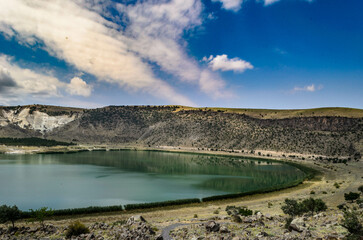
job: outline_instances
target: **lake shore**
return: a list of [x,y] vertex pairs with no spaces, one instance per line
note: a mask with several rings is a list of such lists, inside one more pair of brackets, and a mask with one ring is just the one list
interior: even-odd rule
[[[332,216],[336,219],[341,218],[341,211],[336,206],[344,202],[344,194],[351,191],[356,192],[358,187],[363,184],[362,178],[363,166],[362,161],[335,164],[327,162],[318,162],[305,156],[305,161],[296,157],[287,157],[283,159],[277,158],[273,156],[266,156],[267,153],[256,154],[231,151],[216,151],[166,147],[152,148],[140,146],[82,146],[84,147],[73,148],[66,147],[68,151],[76,152],[78,150],[83,151],[91,147],[95,150],[115,150],[119,149],[163,151],[223,155],[250,157],[259,157],[297,163],[318,170],[322,173],[318,179],[307,180],[303,183],[295,187],[263,194],[259,194],[238,198],[218,201],[214,201],[206,203],[150,209],[96,214],[79,216],[57,217],[46,222],[60,228],[65,228],[71,221],[78,220],[89,226],[97,222],[103,222],[109,224],[119,221],[125,221],[133,215],[141,215],[154,227],[158,229],[157,233],[161,233],[161,230],[170,225],[178,223],[189,223],[196,221],[194,217],[198,215],[198,220],[209,220],[218,217],[222,219],[228,214],[224,211],[227,205],[246,206],[250,209],[275,216],[283,215],[281,209],[281,205],[285,198],[304,199],[309,197],[320,198],[324,200],[328,206],[328,215]],[[45,153],[54,152],[63,148],[40,149],[38,148],[12,148],[17,153]],[[340,228],[334,232],[344,233],[344,229]],[[339,189],[334,186],[335,182],[339,184]],[[36,224],[24,223],[23,224],[36,226]],[[288,156],[292,153],[281,153]],[[218,210],[218,214],[214,213]]]

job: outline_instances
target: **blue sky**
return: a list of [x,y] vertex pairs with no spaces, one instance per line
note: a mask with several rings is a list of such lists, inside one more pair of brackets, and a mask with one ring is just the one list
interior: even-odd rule
[[45,104],[86,107],[99,107],[107,105],[153,105],[176,104],[196,106],[211,106],[249,108],[306,108],[331,106],[363,108],[363,19],[361,12],[363,1],[357,0],[165,0],[124,1],[88,0],[35,0],[30,2],[23,0],[0,0],[0,105]]

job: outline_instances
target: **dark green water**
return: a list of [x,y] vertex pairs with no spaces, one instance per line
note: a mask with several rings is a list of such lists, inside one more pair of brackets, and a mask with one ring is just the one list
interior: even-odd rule
[[304,173],[298,169],[285,164],[228,157],[175,153],[144,151],[116,151],[114,152],[86,152],[71,154],[19,155],[0,155],[0,204],[16,205],[23,210],[45,206],[56,209],[114,205],[172,200],[187,198],[199,198],[230,193],[245,192],[289,183],[304,178]]

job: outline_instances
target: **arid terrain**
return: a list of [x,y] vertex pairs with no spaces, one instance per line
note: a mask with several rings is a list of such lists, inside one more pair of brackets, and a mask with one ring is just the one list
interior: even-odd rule
[[298,110],[231,109],[201,108],[193,108],[178,106],[112,106],[96,109],[84,109],[37,105],[29,106],[5,107],[0,108],[0,137],[37,137],[81,144],[96,145],[123,145],[157,147],[166,146],[198,149],[221,150],[240,150],[244,152],[268,151],[277,152],[284,152],[290,155],[299,154],[307,154],[315,157],[320,156],[327,156],[331,158],[360,158],[363,152],[363,110],[344,108],[329,108]]
[[[46,147],[26,146],[0,146],[0,152],[7,153],[74,152],[86,150],[97,150],[124,149],[174,151],[270,158],[285,161],[292,161],[320,171],[313,180],[307,180],[298,186],[270,193],[254,195],[240,198],[196,204],[141,210],[75,216],[53,217],[45,220],[45,227],[23,220],[16,223],[18,229],[14,231],[7,230],[7,225],[0,225],[0,239],[65,239],[68,225],[77,219],[87,226],[91,232],[73,238],[82,239],[344,239],[349,232],[341,225],[343,211],[336,206],[343,204],[352,209],[357,209],[357,213],[362,221],[362,204],[346,202],[344,194],[350,192],[358,192],[358,187],[363,185],[363,163],[361,157],[363,149],[363,110],[355,109],[326,109],[292,110],[201,109],[176,106],[154,107],[110,107],[89,110],[54,107],[35,105],[37,106],[2,107],[0,115],[0,137],[37,137],[75,143],[75,145]],[[329,209],[318,214],[298,216],[286,229],[285,224],[287,215],[282,212],[281,207],[286,198],[302,200],[310,197],[321,198],[327,205]],[[226,211],[227,206],[246,207],[255,213],[251,216],[241,217],[241,222],[237,222]]]
[[[46,220],[46,229],[41,228],[38,223],[32,223],[21,221],[16,225],[21,229],[15,235],[3,232],[1,239],[64,239],[67,227],[72,222],[79,220],[90,229],[90,234],[82,235],[77,239],[163,239],[200,239],[320,239],[343,239],[347,234],[347,230],[340,225],[343,216],[342,211],[336,207],[340,204],[345,203],[351,207],[355,206],[362,215],[362,207],[344,200],[344,194],[351,191],[357,192],[358,187],[363,184],[363,165],[361,161],[344,164],[339,163],[333,164],[326,161],[317,163],[313,160],[291,160],[287,161],[295,161],[314,168],[321,172],[315,179],[307,181],[296,187],[271,193],[254,195],[241,198],[205,203],[145,210],[127,211],[79,216],[59,217]],[[281,209],[284,199],[289,198],[300,200],[311,197],[320,198],[327,203],[328,210],[313,216],[307,215],[298,219],[301,228],[289,231],[284,227],[286,215]],[[259,214],[248,217],[242,217],[242,223],[233,222],[225,210],[227,206],[245,206]],[[207,226],[214,223],[218,225],[218,231],[210,230]],[[241,155],[237,153],[228,153],[232,155]],[[336,183],[340,184],[339,188],[335,187]],[[2,232],[7,228],[4,225]]]

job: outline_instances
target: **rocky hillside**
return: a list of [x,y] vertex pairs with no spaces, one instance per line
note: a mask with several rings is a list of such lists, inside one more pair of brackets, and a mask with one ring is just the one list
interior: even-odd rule
[[194,108],[178,106],[112,106],[96,109],[83,109],[36,105],[31,106],[5,107],[0,108],[0,137],[41,137],[64,141],[72,141],[78,143],[101,144],[134,144],[150,146],[174,146],[222,149],[267,150],[333,156],[360,156],[363,152],[363,109],[330,108],[299,110],[268,110],[246,109]]

